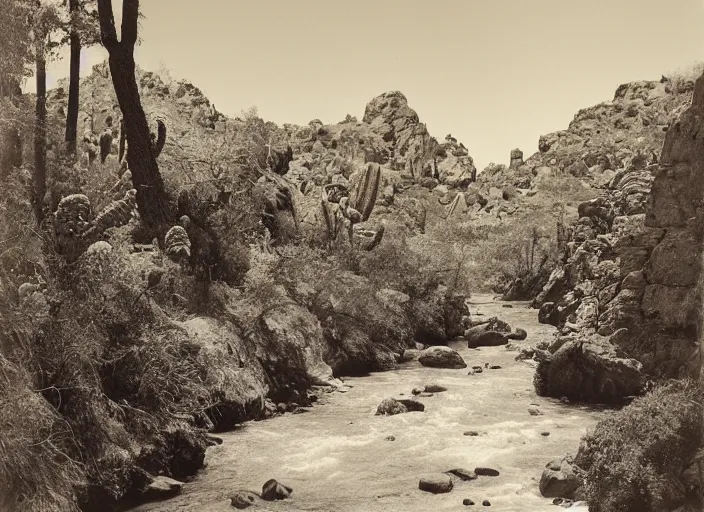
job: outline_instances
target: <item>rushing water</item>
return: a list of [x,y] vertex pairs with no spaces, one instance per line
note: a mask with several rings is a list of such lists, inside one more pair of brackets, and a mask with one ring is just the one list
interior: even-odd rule
[[[393,371],[344,380],[352,387],[347,391],[327,394],[306,414],[288,414],[264,421],[247,423],[237,431],[222,435],[224,443],[207,450],[207,466],[175,499],[139,506],[138,511],[232,511],[229,498],[237,490],[260,491],[263,483],[272,477],[293,488],[292,498],[277,502],[260,502],[249,510],[343,512],[472,510],[488,499],[492,509],[504,512],[554,512],[560,509],[539,494],[538,483],[544,464],[569,452],[576,452],[581,435],[607,413],[537,397],[532,386],[533,367],[528,363],[514,360],[516,354],[503,347],[472,349],[454,344],[469,366],[468,370],[428,369],[413,361]],[[528,331],[528,340],[518,343],[533,344],[550,334],[553,327],[537,324],[536,311],[527,308],[525,303],[512,303],[512,308],[501,307],[506,303],[492,302],[490,297],[479,297],[469,304],[472,312],[482,312],[486,317],[497,316]],[[418,490],[419,478],[457,468],[473,469],[479,466],[495,468],[501,473],[498,477],[483,477],[467,482],[456,482],[451,493],[435,495]],[[425,412],[412,412],[389,417],[374,416],[377,405],[386,397],[409,398],[414,387],[437,382],[449,390],[419,399],[425,406]],[[480,374],[468,375],[469,367],[486,363],[501,365],[501,369],[486,369]],[[542,415],[532,415],[527,411],[531,404],[538,404]],[[462,500],[470,497],[477,505],[464,508]],[[480,436],[464,436],[469,429],[480,432]]]

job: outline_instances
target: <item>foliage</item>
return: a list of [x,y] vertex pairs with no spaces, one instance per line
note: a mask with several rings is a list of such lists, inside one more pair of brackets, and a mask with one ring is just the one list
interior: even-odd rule
[[0,0],[0,25],[4,28],[0,33],[0,90],[13,83],[20,84],[25,77],[32,75],[28,65],[31,61],[31,45],[29,23],[29,9],[27,2],[16,0]]
[[683,473],[692,463],[704,433],[702,420],[703,414],[704,387],[701,382],[685,381],[673,381],[661,385],[644,397],[636,399],[631,405],[599,423],[594,430],[585,437],[575,462],[585,473],[585,492],[590,511],[599,512],[618,512],[658,510],[671,510],[683,504],[690,492],[683,480]]

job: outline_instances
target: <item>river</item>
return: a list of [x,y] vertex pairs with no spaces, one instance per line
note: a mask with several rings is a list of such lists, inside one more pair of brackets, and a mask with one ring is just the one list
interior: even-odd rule
[[[538,482],[545,463],[577,450],[581,436],[608,412],[537,397],[532,387],[533,362],[515,361],[516,353],[501,347],[468,349],[464,343],[451,344],[468,363],[468,370],[429,369],[414,361],[400,366],[397,370],[344,379],[351,387],[344,392],[327,393],[305,414],[286,414],[265,421],[249,422],[236,431],[221,435],[223,443],[208,449],[205,468],[193,482],[185,484],[181,495],[167,501],[145,504],[133,510],[143,512],[232,512],[229,497],[237,490],[260,491],[263,483],[272,477],[294,489],[289,500],[258,503],[248,510],[340,512],[418,512],[483,509],[482,500],[489,500],[492,509],[504,512],[555,512],[560,509],[538,493]],[[528,332],[528,338],[520,344],[536,344],[541,338],[550,337],[554,327],[538,324],[536,311],[521,302],[493,302],[491,296],[478,296],[469,302],[471,312],[500,318]],[[418,490],[419,478],[458,468],[473,469],[480,466],[499,470],[499,477],[483,477],[467,482],[456,482],[453,490],[445,494],[431,494]],[[386,397],[410,398],[412,388],[435,382],[448,389],[420,399],[426,410],[386,417],[374,415],[377,405]],[[469,367],[488,364],[502,366],[469,376]],[[538,404],[541,415],[529,415],[530,404]],[[477,503],[472,507],[462,505],[466,497]],[[463,435],[467,431],[478,431],[478,436]]]

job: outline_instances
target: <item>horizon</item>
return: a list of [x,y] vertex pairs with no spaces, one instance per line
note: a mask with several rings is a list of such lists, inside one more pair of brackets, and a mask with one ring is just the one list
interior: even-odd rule
[[[390,0],[379,6],[367,0],[352,10],[314,0],[296,4],[276,4],[279,15],[271,17],[272,7],[225,0],[204,0],[196,11],[183,0],[173,0],[168,7],[169,20],[164,20],[164,4],[144,3],[140,32],[141,43],[134,52],[137,63],[141,68],[193,82],[222,113],[234,118],[254,105],[262,118],[280,125],[287,123],[303,125],[316,118],[332,125],[350,114],[361,120],[368,101],[389,90],[400,90],[432,135],[441,141],[449,133],[466,145],[480,172],[491,162],[508,165],[510,149],[521,148],[525,159],[537,151],[539,135],[566,129],[579,110],[611,99],[619,84],[652,79],[694,66],[704,55],[704,1],[678,0],[676,9],[656,0],[610,2],[599,0],[588,6],[549,0],[538,0],[530,5],[509,0],[488,3],[447,0],[431,6]],[[68,52],[65,48],[60,58],[47,65],[47,88],[68,76]],[[99,45],[83,50],[81,76],[89,75],[94,65],[107,59],[107,52]],[[231,32],[230,19],[248,18],[249,24]],[[348,34],[354,26],[366,26],[368,33]],[[599,26],[600,31],[584,30],[584,37],[574,28]],[[121,1],[114,2],[115,17],[119,24]],[[35,91],[31,77],[24,86],[26,93]],[[437,32],[429,29],[433,20],[443,28]],[[394,26],[385,27],[382,19],[395,19]],[[476,27],[464,23],[480,19]],[[198,35],[184,39],[184,32]],[[467,82],[475,91],[467,94]],[[376,18],[365,14],[378,11]],[[251,44],[259,39],[268,44]],[[387,51],[377,56],[378,47]],[[653,32],[658,37],[642,37]]]

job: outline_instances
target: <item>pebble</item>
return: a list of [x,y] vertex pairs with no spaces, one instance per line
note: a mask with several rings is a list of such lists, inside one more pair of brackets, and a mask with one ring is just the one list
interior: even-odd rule
[[482,505],[485,506],[491,506],[491,502],[490,504],[489,500],[483,500]]
[[503,368],[499,365],[492,365],[488,367],[490,368],[488,369],[499,369]]
[[392,435],[390,435],[385,438],[386,441],[395,441],[395,437]]
[[544,431],[545,432],[541,432],[541,436],[542,436],[546,437],[550,435],[550,432]]
[[478,436],[479,434],[479,432],[475,431],[465,431],[464,434],[466,436]]
[[462,505],[469,506],[474,505],[474,501],[470,499],[464,499],[462,503],[464,504]]
[[537,406],[530,406],[528,409],[529,414],[533,416],[541,415],[543,414]]

